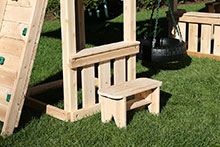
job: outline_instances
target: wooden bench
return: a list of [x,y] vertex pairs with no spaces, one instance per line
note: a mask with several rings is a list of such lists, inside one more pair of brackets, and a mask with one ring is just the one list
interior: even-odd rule
[[[100,95],[101,105],[101,112],[102,122],[107,122],[111,120],[113,116],[115,121],[115,122],[118,127],[123,128],[121,127],[126,127],[126,121],[127,117],[126,115],[126,111],[150,104],[148,107],[149,108],[149,112],[154,114],[158,114],[160,110],[160,97],[159,95],[160,91],[160,87],[163,83],[159,81],[146,78],[140,78],[138,79],[133,80],[126,82],[124,82],[102,89],[99,90],[98,93]],[[127,98],[134,95],[135,95],[135,98],[127,101]]]

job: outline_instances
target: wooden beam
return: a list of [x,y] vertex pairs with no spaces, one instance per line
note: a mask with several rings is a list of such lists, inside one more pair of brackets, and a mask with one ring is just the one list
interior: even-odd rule
[[47,83],[46,83],[32,87],[28,89],[27,95],[29,96],[31,95],[35,95],[45,92],[49,90],[61,88],[63,85],[63,81],[62,79],[60,80],[55,81]]
[[78,105],[77,102],[77,70],[73,70],[69,68],[70,56],[76,53],[76,31],[75,12],[75,0],[62,0],[60,1],[61,7],[61,15],[62,45],[63,65],[63,74],[64,86],[63,84],[64,90],[64,110],[70,112],[77,110]]
[[70,68],[75,69],[78,67],[86,66],[89,65],[101,62],[107,61],[113,59],[119,58],[135,54],[139,52],[139,47],[138,45],[128,46],[119,47],[115,46],[111,50],[110,46],[112,45],[105,45],[105,47],[103,47],[107,50],[103,51],[102,50],[102,45],[101,47],[97,47],[89,49],[83,50],[72,57],[71,63],[69,66]]
[[27,105],[29,107],[42,112],[45,112],[46,114],[56,118],[60,120],[66,121],[70,121],[70,113],[54,106],[47,104],[36,99],[32,98],[28,96],[26,98],[25,105]]

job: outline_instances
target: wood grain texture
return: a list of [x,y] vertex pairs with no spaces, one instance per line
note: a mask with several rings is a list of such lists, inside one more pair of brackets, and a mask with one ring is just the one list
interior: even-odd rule
[[189,35],[188,46],[188,50],[191,51],[197,52],[198,50],[198,24],[189,23]]
[[211,25],[207,25],[203,24],[201,26],[201,52],[203,53],[210,54],[211,52],[211,38],[212,32]]
[[215,26],[214,39],[214,55],[220,55],[220,35],[219,37],[220,31],[220,26]]
[[82,104],[83,108],[85,108],[94,104],[95,104],[95,75],[94,71],[95,73],[94,65],[90,65],[92,66],[83,67],[82,72]]

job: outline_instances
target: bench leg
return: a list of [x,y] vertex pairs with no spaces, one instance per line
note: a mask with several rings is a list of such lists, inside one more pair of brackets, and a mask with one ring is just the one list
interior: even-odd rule
[[159,114],[160,110],[160,87],[158,87],[152,91],[151,98],[152,103],[148,106],[149,112],[153,114]]
[[101,103],[101,119],[103,123],[105,123],[111,121],[113,116],[112,110],[112,106],[114,106],[114,101],[108,98],[102,97],[102,96],[100,97]]
[[113,112],[114,119],[117,126],[117,127],[121,128],[126,127],[127,121],[127,116],[126,112],[127,114],[126,105],[126,98],[124,98],[120,100],[114,100],[114,104],[115,102],[113,109],[114,109]]

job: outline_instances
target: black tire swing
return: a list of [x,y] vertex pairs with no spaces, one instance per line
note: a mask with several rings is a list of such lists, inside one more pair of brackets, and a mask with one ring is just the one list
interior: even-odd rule
[[169,62],[178,61],[184,57],[186,56],[186,46],[182,38],[179,27],[176,23],[174,17],[169,0],[167,0],[168,5],[172,20],[177,33],[180,39],[171,38],[165,37],[167,38],[162,38],[156,39],[157,32],[157,28],[159,17],[159,13],[160,1],[162,0],[158,0],[157,8],[155,25],[154,27],[154,31],[153,40],[150,40],[145,38],[142,40],[141,41],[141,49],[143,53],[143,57],[142,55],[143,60],[145,60],[153,62]]

